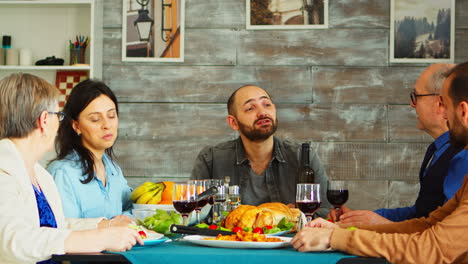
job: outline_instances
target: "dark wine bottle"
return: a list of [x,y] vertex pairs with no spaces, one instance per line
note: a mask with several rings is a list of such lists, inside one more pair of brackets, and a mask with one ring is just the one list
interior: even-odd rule
[[303,143],[302,146],[301,157],[301,161],[298,174],[297,183],[315,183],[315,173],[311,167],[310,166],[309,155],[310,151],[310,147],[309,143]]

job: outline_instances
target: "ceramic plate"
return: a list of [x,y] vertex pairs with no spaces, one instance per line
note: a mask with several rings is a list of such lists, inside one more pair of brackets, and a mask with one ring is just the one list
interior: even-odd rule
[[285,230],[287,231],[281,231],[276,233],[268,234],[264,234],[267,236],[280,236],[288,233],[292,230]]
[[[144,239],[143,238],[144,244],[143,246],[151,246],[157,245],[163,243],[169,239],[162,234],[158,233],[148,233],[148,238]],[[141,245],[137,243],[135,246],[141,246],[143,245]]]
[[277,237],[284,241],[280,242],[254,242],[234,241],[212,240],[203,240],[207,236],[191,235],[189,236],[184,236],[183,240],[194,244],[213,247],[228,248],[250,248],[265,249],[278,248],[283,247],[290,246],[290,240],[293,238],[287,237]]

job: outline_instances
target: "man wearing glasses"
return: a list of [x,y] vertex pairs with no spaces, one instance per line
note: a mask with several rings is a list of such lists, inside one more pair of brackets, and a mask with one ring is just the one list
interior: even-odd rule
[[[365,224],[382,224],[402,221],[414,218],[427,217],[431,212],[451,198],[462,184],[464,175],[468,173],[468,152],[461,147],[453,146],[449,143],[449,134],[446,121],[443,116],[442,105],[439,100],[439,94],[447,74],[455,66],[450,64],[433,64],[426,68],[415,83],[414,89],[410,96],[410,106],[416,109],[418,123],[417,127],[436,140],[428,146],[419,174],[420,184],[420,190],[414,205],[407,207],[389,209],[383,208],[374,211],[362,210],[351,210],[347,207],[343,208],[344,213],[340,218],[340,223],[345,225],[358,226]],[[328,216],[336,221],[333,209]]]
[[[291,244],[299,251],[319,251],[331,248],[362,256],[383,257],[392,263],[468,263],[468,179],[468,175],[464,177],[464,182],[454,196],[442,206],[433,211],[429,216],[391,224],[363,226],[356,230],[348,230],[322,219],[316,219],[310,222],[291,240]],[[456,66],[449,75],[444,83],[440,97],[441,111],[448,124],[450,131],[450,141],[452,145],[459,145],[468,148],[468,62]]]

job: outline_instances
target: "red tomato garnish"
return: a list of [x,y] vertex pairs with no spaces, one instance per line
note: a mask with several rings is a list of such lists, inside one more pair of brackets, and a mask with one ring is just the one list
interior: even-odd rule
[[328,219],[326,220],[332,223],[333,223],[335,222],[331,219]]
[[274,227],[268,225],[266,226],[265,227],[266,230],[270,230]]
[[217,225],[213,224],[209,226],[209,229],[215,230],[219,227]]
[[138,231],[138,233],[141,237],[143,239],[147,238],[147,234],[143,231]]
[[262,228],[258,227],[257,227],[253,229],[253,233],[264,234],[264,232]]
[[241,231],[243,231],[243,229],[239,227],[234,227],[233,229],[232,227],[232,232],[237,233]]

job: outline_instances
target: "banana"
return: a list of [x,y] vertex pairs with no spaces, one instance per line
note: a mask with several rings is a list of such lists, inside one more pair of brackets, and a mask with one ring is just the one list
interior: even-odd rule
[[158,189],[157,189],[147,192],[140,196],[136,202],[138,204],[146,204],[158,191]]
[[152,198],[146,203],[148,204],[157,204],[161,202],[162,198],[162,196],[164,188],[160,188],[159,190],[158,188],[158,192],[156,192]]
[[146,182],[134,189],[130,197],[130,199],[134,202],[135,202],[144,194],[150,191],[151,191],[155,190],[158,186],[158,184],[153,182]]

